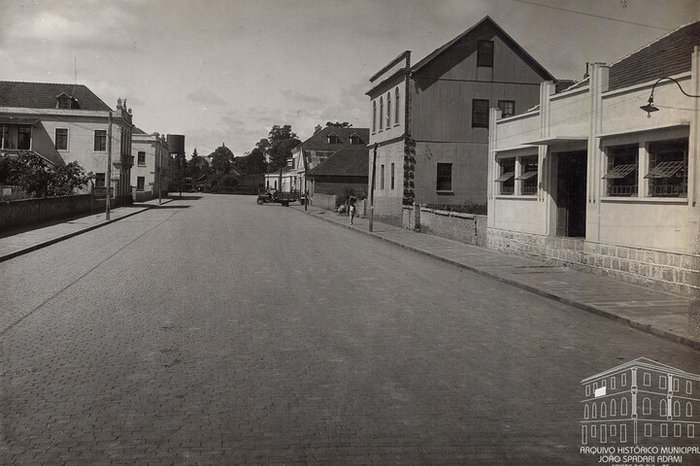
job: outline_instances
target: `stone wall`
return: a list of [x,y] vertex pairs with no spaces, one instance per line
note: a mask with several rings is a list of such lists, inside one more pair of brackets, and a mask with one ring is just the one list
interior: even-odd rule
[[632,283],[653,287],[657,289],[687,296],[700,290],[700,275],[699,266],[700,258],[695,255],[597,243],[578,238],[553,237],[489,228],[487,235],[487,247],[505,252],[537,258],[553,263],[565,265]]
[[470,244],[485,247],[487,239],[487,216],[423,208],[418,211],[412,206],[404,206],[402,224],[403,228],[420,230],[421,232]]
[[[104,200],[95,201],[90,194],[30,199],[0,202],[0,233],[15,228],[25,227],[50,221],[64,219],[92,213],[104,209]],[[116,202],[112,199],[113,207],[116,207]]]

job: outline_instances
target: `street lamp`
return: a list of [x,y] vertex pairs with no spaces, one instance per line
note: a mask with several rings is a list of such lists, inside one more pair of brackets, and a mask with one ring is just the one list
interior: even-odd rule
[[692,98],[700,98],[700,95],[691,95],[684,91],[680,84],[676,79],[669,77],[662,77],[657,80],[653,85],[651,91],[647,104],[640,107],[643,111],[647,112],[648,117],[650,117],[652,112],[659,111],[659,108],[654,105],[653,96],[655,88],[660,82],[664,80],[668,80],[672,81],[676,83],[681,92],[685,95]]

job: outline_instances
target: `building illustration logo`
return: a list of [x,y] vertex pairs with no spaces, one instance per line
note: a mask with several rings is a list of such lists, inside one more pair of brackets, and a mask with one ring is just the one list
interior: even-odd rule
[[582,417],[580,423],[582,445],[618,447],[644,445],[696,445],[700,440],[700,376],[644,357],[640,357],[584,379],[580,382],[583,396],[581,402]]

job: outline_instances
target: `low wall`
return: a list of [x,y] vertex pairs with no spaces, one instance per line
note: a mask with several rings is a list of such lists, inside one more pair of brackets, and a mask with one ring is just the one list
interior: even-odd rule
[[329,210],[336,210],[336,194],[327,194],[315,192],[311,202],[314,206]]
[[402,227],[413,230],[420,230],[421,232],[469,244],[486,247],[487,241],[487,216],[423,208],[417,210],[415,206],[403,206]]
[[509,253],[532,257],[552,263],[566,265],[600,275],[604,275],[631,283],[652,287],[657,289],[687,296],[700,292],[699,257],[687,254],[597,243],[578,238],[554,237],[489,228],[487,234],[487,247]]
[[[0,201],[0,232],[50,221],[90,214],[104,209],[104,200],[94,200],[91,194],[76,195],[34,199],[27,199],[11,201]],[[112,200],[113,206],[116,207],[116,200]]]

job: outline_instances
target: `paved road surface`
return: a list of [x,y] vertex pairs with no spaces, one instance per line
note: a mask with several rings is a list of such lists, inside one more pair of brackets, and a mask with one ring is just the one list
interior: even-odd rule
[[163,463],[390,463],[551,464],[579,463],[580,379],[642,355],[699,374],[699,352],[453,267],[280,206],[256,206],[254,197],[212,196],[178,201],[0,264],[0,462],[30,464]]

